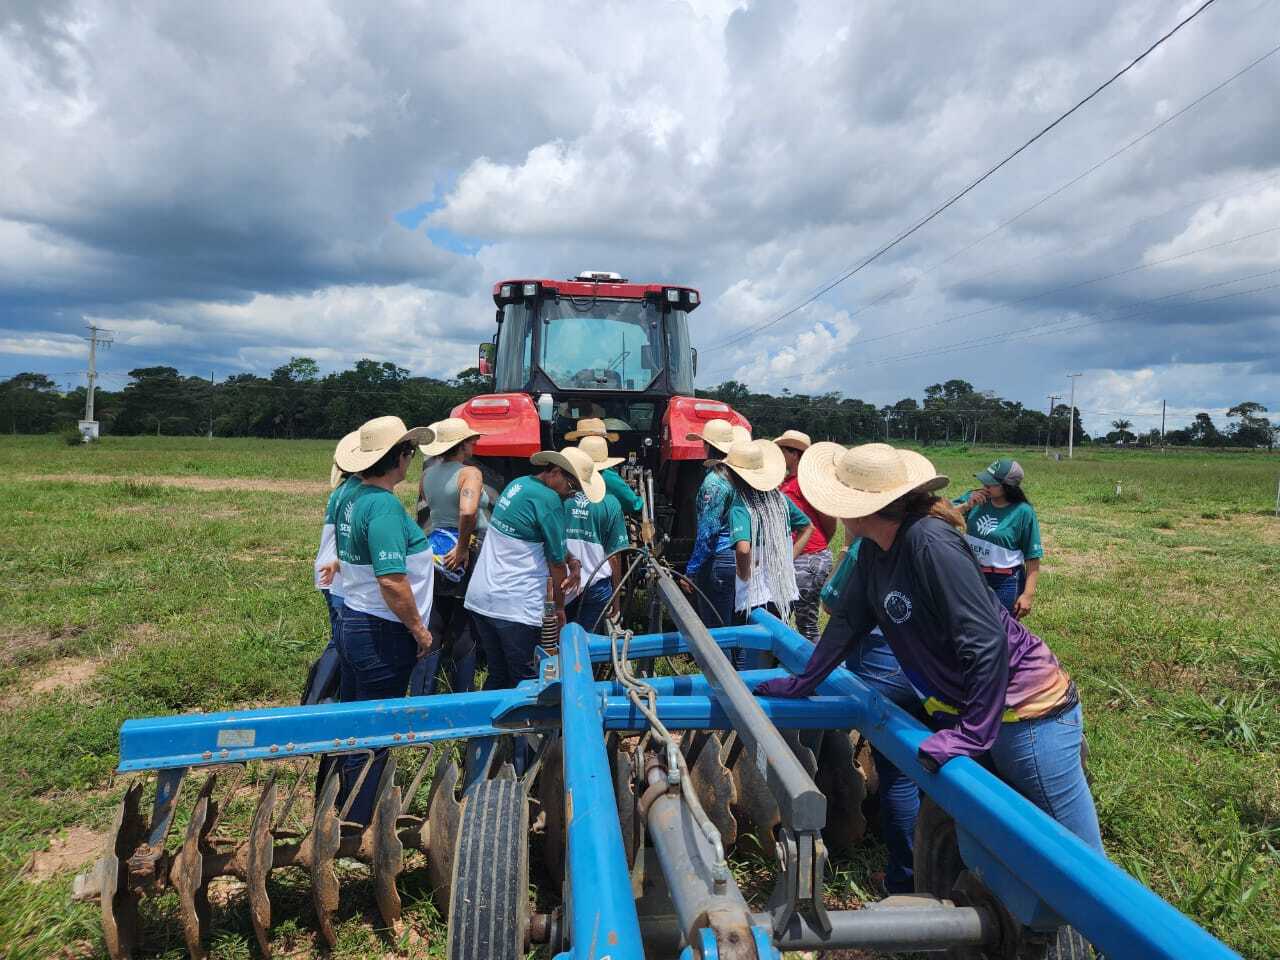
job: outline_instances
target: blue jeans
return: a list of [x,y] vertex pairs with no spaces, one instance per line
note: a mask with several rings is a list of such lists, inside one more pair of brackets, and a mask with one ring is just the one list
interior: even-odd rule
[[[340,698],[344,702],[404,697],[417,657],[417,643],[403,624],[344,607],[338,648],[341,661]],[[346,819],[364,825],[371,819],[376,789],[386,759],[386,749],[375,753],[375,758]],[[339,796],[339,809],[353,788],[366,759],[365,755],[352,755],[341,758],[342,787]]]
[[1096,810],[1082,765],[1083,723],[1081,706],[1077,704],[1056,714],[1036,719],[1002,724],[998,737],[989,754],[1000,777],[1055,820],[1097,851],[1104,853]]
[[1021,584],[1022,578],[1021,571],[1015,571],[1011,573],[1001,573],[989,572],[984,574],[987,583],[1008,612],[1012,615],[1014,603],[1021,592]]
[[[879,812],[881,836],[888,853],[884,885],[890,895],[914,892],[913,865],[913,838],[919,807],[919,788],[878,750],[872,748],[872,756],[879,781]],[[924,719],[918,696],[907,680],[896,658],[879,631],[869,636],[847,659],[846,668],[877,692],[918,719]]]
[[734,622],[736,579],[736,561],[732,551],[710,557],[693,579],[698,588],[705,597],[698,596],[696,606],[700,616],[708,627],[731,626]]
[[541,633],[540,627],[473,613],[472,619],[488,665],[488,674],[483,686],[485,690],[514,688],[520,681],[536,676],[536,651]]
[[592,632],[596,627],[596,623],[612,598],[612,578],[604,578],[588,586],[566,609],[567,621],[579,623],[587,632]]
[[338,639],[341,629],[342,598],[333,596],[329,590],[321,590],[326,602],[331,630],[331,637],[325,648],[310,669],[301,702],[304,706],[332,700],[339,689],[340,661],[338,650]]
[[465,609],[463,596],[442,595],[439,591],[434,595],[428,627],[440,649],[417,661],[410,679],[409,696],[434,695],[437,691],[437,674],[443,672],[451,693],[472,692],[476,667],[476,636],[471,613]]

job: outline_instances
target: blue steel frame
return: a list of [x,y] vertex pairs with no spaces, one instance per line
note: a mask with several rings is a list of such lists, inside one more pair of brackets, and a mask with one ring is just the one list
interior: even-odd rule
[[[648,726],[615,682],[593,680],[590,664],[610,660],[610,642],[570,624],[561,634],[561,656],[542,660],[538,677],[511,690],[130,720],[121,727],[119,772],[170,770],[528,732],[563,731],[568,865],[573,889],[591,894],[569,898],[567,913],[572,948],[556,960],[585,960],[608,955],[615,960],[642,960],[644,952],[623,849],[604,737],[605,730],[638,731]],[[1239,958],[1237,954],[1104,857],[1096,853],[976,762],[958,757],[931,775],[916,761],[917,748],[929,731],[844,669],[837,669],[808,700],[761,699],[760,704],[775,726],[785,729],[857,729],[955,819],[963,859],[1020,922],[1043,930],[1067,921],[1110,956],[1156,960]],[[771,651],[786,670],[747,671],[741,675],[749,687],[762,680],[802,670],[813,647],[767,612],[757,611],[750,625],[711,630],[720,647]],[[728,729],[729,722],[704,676],[653,678],[660,716],[669,729]],[[627,655],[639,659],[687,652],[678,633],[634,636]],[[777,960],[767,929],[754,927],[757,944]]]

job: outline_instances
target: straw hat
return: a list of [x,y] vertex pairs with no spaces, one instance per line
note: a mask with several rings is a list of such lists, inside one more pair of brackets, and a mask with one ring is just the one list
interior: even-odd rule
[[582,438],[577,447],[587,453],[594,462],[597,470],[604,470],[622,463],[625,458],[621,457],[610,457],[606,439],[601,436],[589,435]]
[[767,491],[775,489],[780,485],[786,474],[786,464],[781,449],[772,441],[766,439],[734,441],[727,451],[725,459],[721,461],[707,461],[708,466],[721,462],[756,490]]
[[742,426],[731,424],[726,420],[719,418],[707,420],[702,433],[688,433],[685,440],[700,440],[723,453],[727,453],[731,445],[736,442],[746,442],[751,440],[751,432]]
[[532,464],[536,466],[553,465],[574,476],[578,481],[584,494],[591,503],[598,503],[603,500],[606,490],[605,483],[590,455],[577,447],[570,446],[558,451],[548,450],[535,453],[530,459]]
[[361,472],[376,463],[382,456],[399,443],[407,441],[417,444],[431,443],[434,439],[433,431],[428,427],[407,428],[399,417],[389,416],[376,418],[365,423],[357,430],[343,438],[335,452],[334,463],[341,469],[350,473]]
[[802,453],[810,447],[812,442],[809,435],[801,431],[789,429],[773,441],[780,447],[787,447]]
[[603,419],[595,418],[585,418],[577,420],[576,429],[565,434],[565,441],[573,441],[584,437],[595,436],[604,438],[611,442],[617,442],[620,436],[615,432],[609,432]]
[[918,490],[933,491],[946,486],[949,478],[938,474],[929,459],[912,451],[898,450],[884,443],[873,443],[847,448],[835,443],[821,442],[812,445],[803,455],[798,468],[799,485],[806,499],[819,511],[838,518],[859,518],[871,515],[907,493]]
[[448,418],[429,425],[435,436],[434,442],[420,446],[420,451],[424,457],[440,456],[467,440],[484,435],[480,431],[476,430],[462,418]]
[[342,481],[343,477],[343,473],[335,462],[331,464],[330,485],[331,490],[336,488]]

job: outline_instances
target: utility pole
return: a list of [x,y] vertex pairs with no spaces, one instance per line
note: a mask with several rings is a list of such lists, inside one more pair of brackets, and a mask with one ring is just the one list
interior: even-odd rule
[[890,437],[889,432],[889,428],[890,418],[888,414],[884,417],[886,425],[886,444]]
[[1075,380],[1083,375],[1080,373],[1068,374],[1071,383],[1070,398],[1069,444],[1069,459],[1073,459],[1074,433],[1075,412],[1074,399]]
[[1048,419],[1045,448],[1046,458],[1049,455],[1052,432],[1052,418],[1054,406],[1057,400],[1063,398],[1058,395],[1050,395],[1048,398],[1049,402]]
[[97,376],[96,369],[96,353],[98,344],[108,345],[113,342],[112,338],[105,335],[110,332],[93,324],[89,324],[90,336],[85,338],[90,344],[87,379],[87,388],[84,420],[81,425],[81,433],[87,439],[97,439],[98,433],[98,426],[94,418],[95,389]]
[[1162,400],[1162,417],[1160,434],[1161,440],[1161,446],[1163,451],[1165,444],[1165,435],[1167,404],[1167,400]]
[[213,422],[214,400],[214,387],[215,381],[214,372],[211,371],[210,382],[209,411],[208,439],[213,439]]

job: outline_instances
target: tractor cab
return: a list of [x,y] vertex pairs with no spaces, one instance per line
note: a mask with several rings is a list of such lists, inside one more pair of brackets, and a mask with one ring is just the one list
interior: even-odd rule
[[[453,411],[483,433],[475,452],[496,485],[528,470],[527,457],[540,449],[563,446],[580,418],[599,418],[618,439],[610,442],[611,454],[628,460],[622,472],[631,483],[645,473],[656,483],[653,500],[690,503],[702,474],[703,444],[686,439],[715,417],[749,425],[726,404],[693,397],[697,357],[689,336],[689,316],[701,303],[699,291],[688,286],[634,283],[614,272],[586,271],[569,280],[507,279],[493,285],[497,332],[491,341],[480,346],[479,368],[494,379],[494,393],[469,399]],[[668,512],[660,502],[656,512]]]

